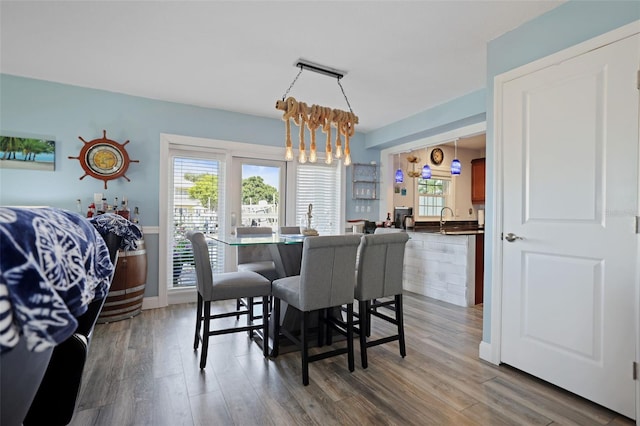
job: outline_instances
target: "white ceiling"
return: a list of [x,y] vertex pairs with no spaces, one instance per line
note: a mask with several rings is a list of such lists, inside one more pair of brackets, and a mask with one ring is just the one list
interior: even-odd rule
[[[239,112],[278,119],[283,113],[275,109],[275,101],[282,97],[298,72],[294,65],[300,57],[347,73],[341,82],[352,108],[361,121],[356,131],[365,132],[379,128],[486,86],[486,43],[553,8],[565,1],[518,0],[484,1],[247,1],[6,1],[0,1],[0,72],[169,101]],[[300,101],[347,110],[348,106],[335,79],[309,71],[304,71],[289,94]]]

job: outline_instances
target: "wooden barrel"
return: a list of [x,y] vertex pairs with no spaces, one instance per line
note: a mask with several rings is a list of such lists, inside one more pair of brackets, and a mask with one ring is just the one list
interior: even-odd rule
[[126,319],[138,315],[141,311],[147,276],[147,257],[144,242],[140,240],[137,243],[137,250],[129,251],[119,250],[115,271],[111,286],[103,308],[97,322],[100,323],[106,323]]

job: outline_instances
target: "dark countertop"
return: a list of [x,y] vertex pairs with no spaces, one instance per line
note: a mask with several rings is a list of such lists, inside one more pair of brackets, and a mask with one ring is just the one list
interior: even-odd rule
[[484,228],[478,227],[477,222],[467,221],[450,221],[445,224],[443,231],[441,231],[439,222],[417,222],[413,228],[407,230],[411,232],[422,233],[439,233],[445,235],[473,235],[484,234]]

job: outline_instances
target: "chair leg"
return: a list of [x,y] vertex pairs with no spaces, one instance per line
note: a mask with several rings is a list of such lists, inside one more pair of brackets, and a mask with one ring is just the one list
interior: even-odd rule
[[272,302],[274,306],[272,315],[274,319],[274,331],[273,346],[271,354],[272,357],[277,357],[279,354],[280,332],[280,318],[281,302],[279,298],[272,297]]
[[366,301],[365,304],[365,314],[367,318],[366,324],[367,323],[366,329],[361,327],[361,329],[364,329],[366,333],[366,337],[370,337],[371,335],[371,326],[372,320],[371,322],[372,317],[371,312],[371,301]]
[[194,350],[197,350],[199,345],[199,337],[201,326],[203,301],[202,297],[199,292],[197,295],[196,324],[195,329],[194,346]]
[[400,353],[403,358],[406,356],[405,339],[404,332],[403,313],[403,309],[402,294],[400,294],[395,296],[395,302],[396,320],[398,325],[399,345]]
[[203,370],[206,366],[208,351],[208,345],[209,341],[211,314],[210,309],[211,301],[204,301],[204,320],[203,341],[201,354],[200,367]]
[[309,373],[308,350],[308,337],[307,332],[309,316],[309,312],[303,311],[301,318],[301,328],[300,332],[301,340],[301,345],[302,371],[303,385],[306,386],[309,384]]
[[359,301],[359,309],[360,329],[359,338],[360,342],[361,362],[362,368],[365,369],[368,367],[367,350],[367,333],[364,331],[368,329],[367,328],[370,321],[370,317],[367,310],[367,301]]
[[268,358],[269,354],[269,317],[268,313],[269,301],[269,297],[264,295],[262,299],[263,309],[262,317],[263,325],[263,356]]
[[354,320],[353,303],[349,303],[347,306],[347,345],[348,365],[349,371],[352,372],[354,371],[354,345],[353,341],[354,333]]
[[325,328],[325,324],[327,324],[327,319],[330,315],[328,311],[324,309],[320,309],[318,312],[318,320],[317,339],[317,343],[318,347],[322,347],[325,342],[325,331],[327,334],[327,344],[331,344],[330,340],[330,332],[326,326]]
[[[247,308],[248,310],[247,325],[253,325],[254,319],[255,319],[254,310],[254,301],[253,297],[247,297]],[[248,333],[250,340],[251,338],[252,340],[254,331],[249,329]]]

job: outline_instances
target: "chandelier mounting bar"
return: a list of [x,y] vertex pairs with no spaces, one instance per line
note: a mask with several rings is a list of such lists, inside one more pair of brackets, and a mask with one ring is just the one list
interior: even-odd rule
[[321,74],[337,78],[339,80],[345,76],[346,72],[328,67],[302,59],[298,59],[298,60],[295,64],[296,67],[306,70],[312,71]]

